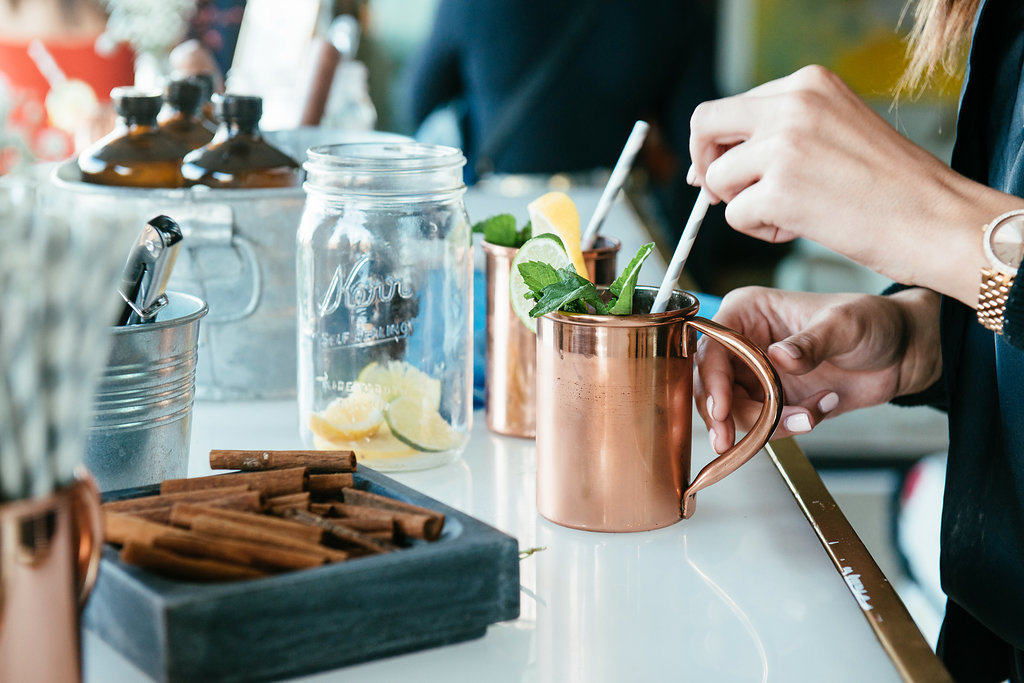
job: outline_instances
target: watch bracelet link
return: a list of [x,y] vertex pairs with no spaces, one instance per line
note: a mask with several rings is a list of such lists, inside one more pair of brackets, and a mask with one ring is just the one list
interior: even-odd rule
[[979,321],[984,327],[1002,335],[1005,310],[1010,290],[1014,280],[1014,276],[1008,276],[991,268],[983,268],[982,273],[982,279],[977,308],[977,316]]

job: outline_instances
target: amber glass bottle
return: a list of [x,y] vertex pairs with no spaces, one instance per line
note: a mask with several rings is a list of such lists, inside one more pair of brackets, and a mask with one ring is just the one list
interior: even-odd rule
[[216,111],[221,122],[214,139],[207,145],[188,154],[182,166],[182,172],[188,183],[206,185],[217,188],[259,188],[296,186],[298,182],[298,163],[262,138],[258,124],[262,113],[262,99],[256,96],[224,95],[214,97]]
[[187,80],[200,86],[202,90],[200,102],[199,116],[207,127],[214,131],[218,128],[218,124],[214,110],[212,99],[215,89],[215,80],[212,74],[208,73],[202,73],[189,76]]
[[184,143],[191,149],[198,149],[211,141],[215,132],[210,130],[198,116],[203,93],[202,88],[198,83],[188,80],[176,80],[169,83],[164,97],[166,105],[159,121],[160,128],[168,134]]
[[114,88],[110,94],[119,118],[113,131],[82,152],[78,159],[83,181],[100,184],[133,187],[158,188],[176,188],[186,185],[181,170],[182,159],[190,151],[189,147],[160,129],[156,123],[163,99],[162,94],[128,88]]

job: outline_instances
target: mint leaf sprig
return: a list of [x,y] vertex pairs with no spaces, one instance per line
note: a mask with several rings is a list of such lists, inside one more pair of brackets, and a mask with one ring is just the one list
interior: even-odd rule
[[530,291],[525,297],[534,299],[538,304],[528,312],[531,317],[537,318],[553,311],[584,313],[595,312],[602,315],[630,315],[632,311],[633,296],[641,267],[655,247],[653,242],[642,246],[617,279],[609,286],[607,300],[602,300],[594,284],[576,272],[572,265],[557,269],[547,263],[536,261],[529,261],[518,266],[519,271]]
[[511,214],[506,213],[489,217],[473,225],[472,232],[482,234],[485,241],[495,245],[518,248],[532,237],[532,224],[528,221],[521,229],[517,229],[515,217]]

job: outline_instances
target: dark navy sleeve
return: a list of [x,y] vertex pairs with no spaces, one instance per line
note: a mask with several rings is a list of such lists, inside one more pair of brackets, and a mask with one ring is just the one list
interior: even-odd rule
[[419,125],[435,109],[460,95],[464,88],[460,66],[460,47],[464,32],[471,29],[472,22],[466,18],[472,10],[472,3],[465,0],[442,0],[438,8],[431,34],[416,57],[412,61],[408,78],[408,100],[409,116],[414,125]]
[[1014,284],[1010,290],[1004,316],[1003,334],[1007,342],[1015,348],[1024,349],[1024,263],[1015,278]]
[[[941,375],[935,383],[921,392],[896,397],[889,402],[894,405],[912,407],[926,405],[944,411],[948,410],[948,403],[946,391],[946,382]],[[912,287],[894,282],[881,293],[884,297]]]

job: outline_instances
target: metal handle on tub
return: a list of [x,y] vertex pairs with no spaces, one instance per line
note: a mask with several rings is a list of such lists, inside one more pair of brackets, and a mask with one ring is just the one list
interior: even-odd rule
[[[252,242],[236,230],[233,209],[230,205],[205,202],[177,207],[170,213],[178,222],[184,235],[188,263],[181,270],[190,270],[200,290],[195,293],[209,303],[208,323],[216,324],[233,322],[247,318],[255,312],[262,298],[263,280],[256,250]],[[202,266],[203,254],[228,249],[236,255],[240,267],[229,276],[205,272]]]

